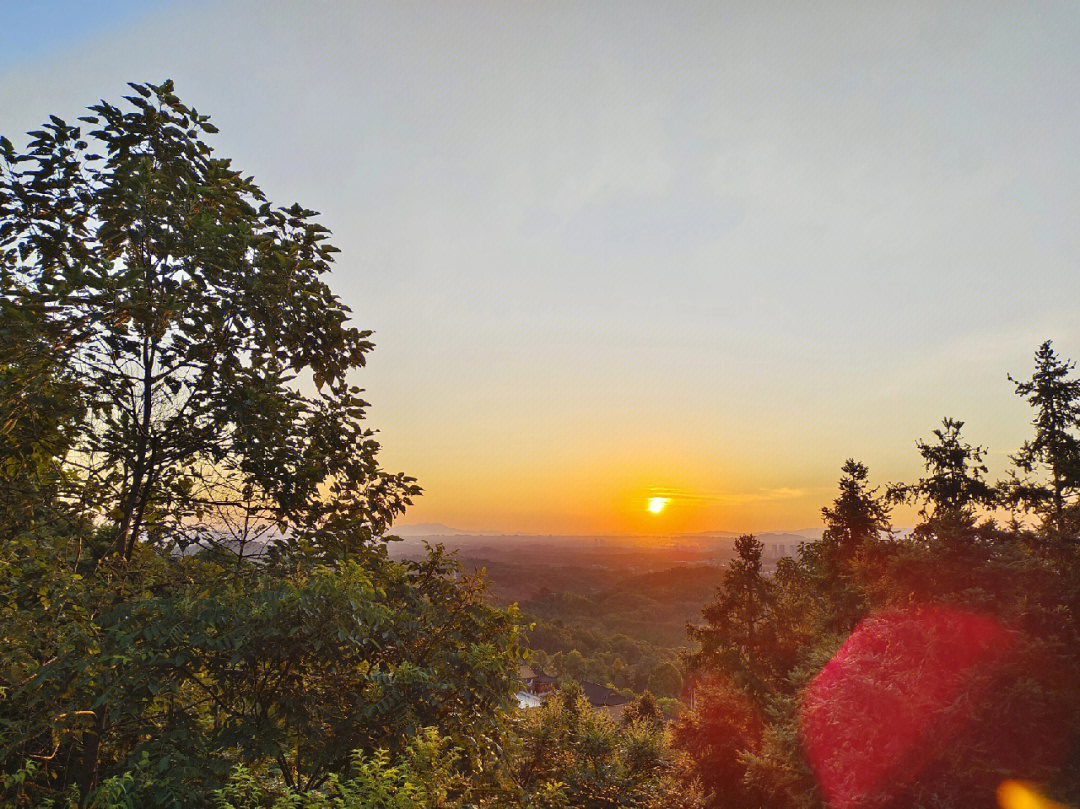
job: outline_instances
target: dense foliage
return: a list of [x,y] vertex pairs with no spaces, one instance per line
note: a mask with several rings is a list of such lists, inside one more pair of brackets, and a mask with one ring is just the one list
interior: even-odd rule
[[509,773],[526,806],[563,807],[626,807],[686,809],[699,806],[698,793],[688,782],[683,762],[668,749],[662,713],[648,694],[628,709],[618,724],[592,709],[578,687],[571,684],[555,698],[548,700],[542,708],[530,711],[520,723],[518,744],[509,757]]
[[373,433],[363,426],[365,403],[347,377],[369,350],[368,334],[347,326],[348,311],[322,281],[334,251],[310,210],[271,207],[255,184],[212,153],[201,137],[214,131],[207,118],[181,103],[168,84],[134,85],[125,110],[102,101],[75,127],[53,116],[20,154],[7,139],[0,140],[0,475],[0,643],[0,799],[5,805],[200,806],[252,779],[269,794],[307,795],[360,778],[384,756],[404,755],[431,734],[453,746],[458,776],[489,768],[502,743],[515,682],[517,620],[513,610],[494,610],[481,599],[482,587],[436,549],[419,562],[391,562],[381,536],[418,490],[411,479],[379,469]]
[[680,655],[686,644],[685,621],[699,613],[724,575],[716,565],[693,564],[627,577],[606,588],[588,594],[560,591],[533,598],[521,604],[522,615],[532,625],[527,638],[535,664],[552,673],[606,685],[628,695],[639,695],[647,690],[662,700],[665,710],[675,713],[681,710],[682,677]]
[[[699,646],[685,658],[694,682],[693,708],[675,724],[675,742],[689,753],[710,806],[841,807],[929,806],[944,807],[996,806],[995,791],[1007,778],[1031,781],[1075,806],[1080,797],[1080,535],[1080,386],[1072,364],[1059,358],[1048,341],[1038,349],[1032,379],[1016,382],[1016,391],[1033,405],[1033,436],[1014,457],[1015,471],[999,485],[986,482],[985,450],[963,441],[961,420],[945,419],[929,440],[916,443],[926,471],[918,482],[872,488],[866,466],[851,459],[844,464],[837,499],[823,510],[823,539],[803,545],[797,558],[782,561],[772,577],[762,572],[760,543],[747,535],[703,623],[689,630]],[[920,521],[911,533],[892,532],[888,521],[891,503],[917,504]]]

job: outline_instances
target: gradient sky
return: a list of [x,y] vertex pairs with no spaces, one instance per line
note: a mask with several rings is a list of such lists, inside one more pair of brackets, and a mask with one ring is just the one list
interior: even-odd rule
[[[846,456],[861,458],[877,482],[912,478],[920,468],[914,443],[946,415],[966,419],[968,439],[988,446],[995,474],[1028,433],[1028,410],[1012,393],[1005,374],[1027,374],[1036,344],[1051,337],[1065,355],[1080,358],[1080,7],[1074,3],[329,3],[262,2],[0,2],[0,131],[13,138],[54,113],[72,119],[99,97],[117,101],[128,81],[175,79],[178,94],[221,127],[212,145],[259,181],[272,200],[320,209],[342,252],[331,283],[378,346],[357,382],[367,388],[387,467],[416,475],[427,492],[404,521],[543,533],[796,529],[816,525]],[[667,494],[672,502],[657,516],[645,511],[648,497]]]

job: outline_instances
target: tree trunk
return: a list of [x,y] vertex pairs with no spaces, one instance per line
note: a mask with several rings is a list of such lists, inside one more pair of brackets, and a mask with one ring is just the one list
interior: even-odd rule
[[78,770],[77,785],[79,789],[81,805],[86,806],[87,796],[97,784],[99,759],[101,742],[106,727],[106,715],[104,706],[100,706],[94,712],[95,718],[92,728],[83,734],[83,751]]

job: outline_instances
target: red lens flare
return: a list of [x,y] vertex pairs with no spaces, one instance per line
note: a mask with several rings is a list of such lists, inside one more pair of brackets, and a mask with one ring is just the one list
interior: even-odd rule
[[[964,759],[966,772],[978,770],[979,793],[996,771],[1018,767],[1038,768],[1059,749],[1062,735],[1049,708],[999,698],[1024,672],[1019,636],[992,618],[955,609],[929,606],[879,614],[863,621],[807,689],[801,709],[801,726],[804,748],[824,796],[834,809],[888,805],[923,780],[948,782]],[[992,806],[999,777],[984,787]]]

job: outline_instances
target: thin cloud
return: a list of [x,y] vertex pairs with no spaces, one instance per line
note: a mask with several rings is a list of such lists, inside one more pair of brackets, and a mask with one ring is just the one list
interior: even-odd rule
[[808,492],[803,489],[785,488],[762,488],[749,492],[696,492],[678,489],[658,488],[651,488],[649,492],[651,497],[664,498],[672,502],[738,504],[798,499],[807,496]]

